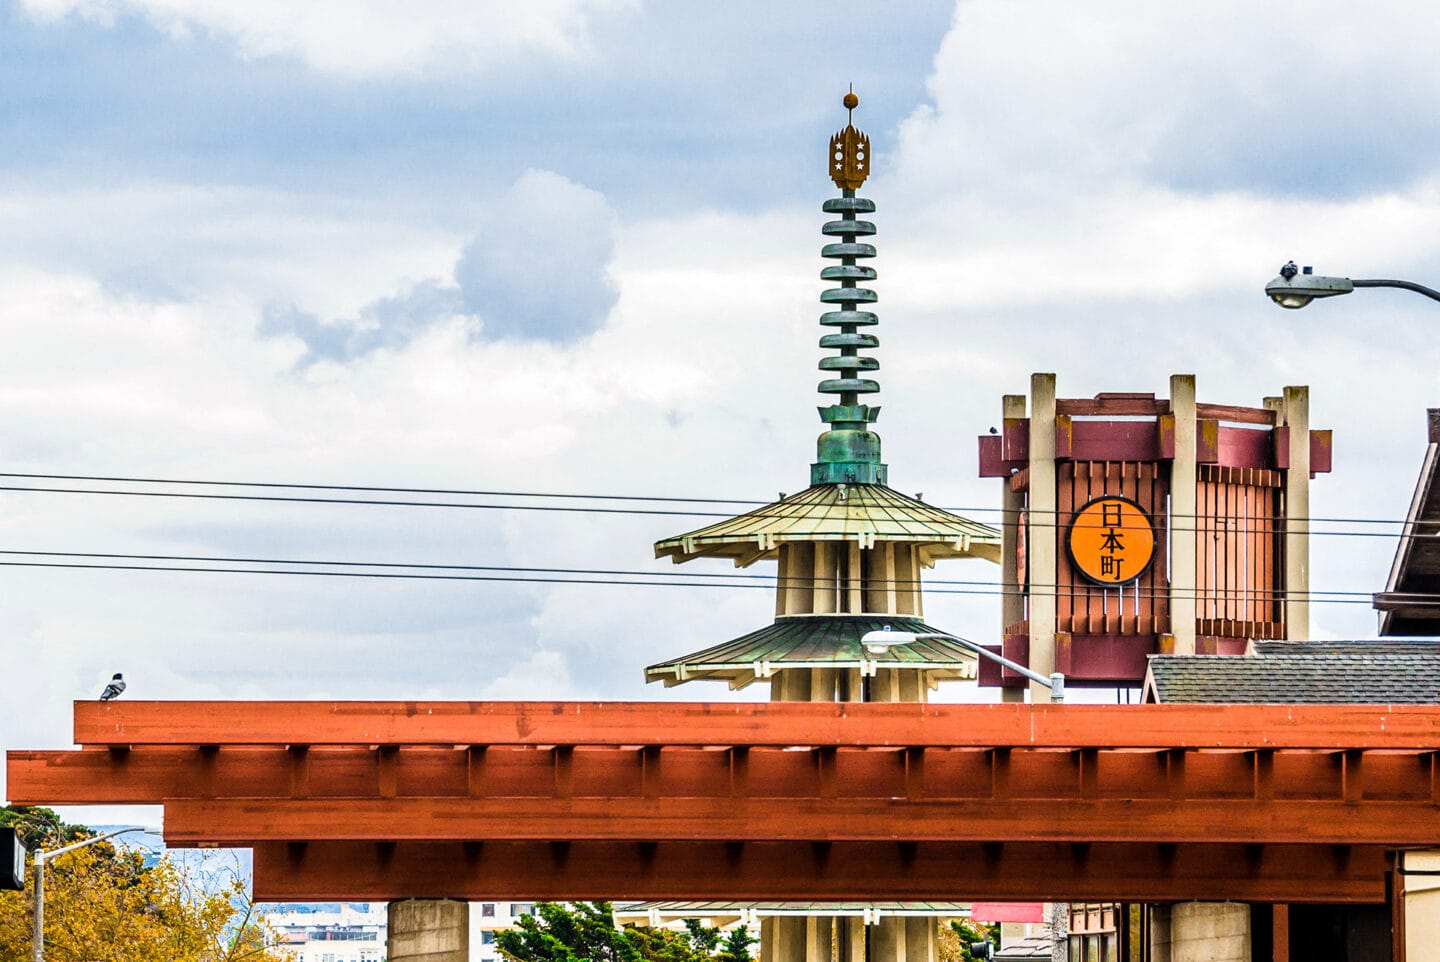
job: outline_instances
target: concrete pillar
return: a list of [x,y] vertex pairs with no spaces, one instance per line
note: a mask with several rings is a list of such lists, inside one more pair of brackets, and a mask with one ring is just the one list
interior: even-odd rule
[[866,962],[866,926],[863,919],[852,916],[843,916],[835,918],[835,941],[837,962]]
[[1172,962],[1171,951],[1171,905],[1151,905],[1148,910],[1149,928],[1147,933],[1149,944],[1149,962]]
[[425,900],[414,899],[389,903],[387,914],[387,957],[390,962],[469,962],[469,906],[467,902],[454,900]]
[[804,962],[831,962],[832,952],[832,917],[809,917],[805,919],[806,927],[805,956]]
[[1308,539],[1310,508],[1309,497],[1310,466],[1308,387],[1287,386],[1284,390],[1283,414],[1289,437],[1289,467],[1286,472],[1285,491],[1286,510],[1285,567],[1286,590],[1285,595],[1286,637],[1291,640],[1309,640],[1309,564]]
[[1170,949],[1169,962],[1251,962],[1251,916],[1249,904],[1241,903],[1186,902],[1173,905],[1170,912]]
[[905,919],[893,916],[882,916],[871,926],[868,962],[907,962],[905,931]]
[[1440,962],[1440,850],[1401,852],[1399,857],[1403,887],[1402,901],[1404,958],[1405,962]]
[[776,916],[761,920],[762,941],[761,948],[761,962],[809,962],[807,951],[807,918]]
[[1197,421],[1195,375],[1173,375],[1170,380],[1171,411],[1174,419],[1175,456],[1171,465],[1170,518],[1171,554],[1170,593],[1171,633],[1173,639],[1173,655],[1194,655],[1196,646],[1197,538],[1198,519],[1197,496]]
[[905,919],[905,962],[927,962],[938,958],[937,921],[934,917],[913,917]]
[[[1036,373],[1031,376],[1031,408],[1029,432],[1029,515],[1031,535],[1027,542],[1027,565],[1031,590],[1029,597],[1029,667],[1044,677],[1055,671],[1059,526],[1056,478],[1056,379],[1054,373]],[[1031,702],[1050,702],[1050,689],[1032,681],[1029,686]]]
[[[1001,628],[1003,632],[1025,620],[1025,600],[1018,579],[1017,551],[1019,539],[1019,516],[1025,505],[1025,492],[1011,491],[1010,478],[1002,478],[1001,564],[1002,608]],[[1026,410],[1026,397],[1022,395],[1005,395],[1002,402],[1002,426],[1024,418]],[[1003,702],[1023,702],[1024,688],[1001,688],[1001,697]]]

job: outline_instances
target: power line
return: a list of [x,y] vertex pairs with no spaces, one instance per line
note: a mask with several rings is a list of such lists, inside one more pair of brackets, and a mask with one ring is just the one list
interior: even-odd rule
[[735,499],[662,496],[610,495],[594,494],[410,487],[394,487],[348,484],[329,484],[302,482],[291,483],[112,476],[96,476],[0,472],[0,478],[14,478],[47,480],[241,487],[268,489],[290,489],[494,497],[524,497],[566,499],[693,503],[716,503],[761,506],[769,502]]
[[[251,559],[207,556],[131,555],[111,553],[0,551],[6,557],[82,558],[94,562],[0,560],[0,566],[80,570],[239,574],[424,581],[528,583],[629,586],[760,588],[773,591],[778,579],[766,576],[743,576],[751,581],[716,580],[725,576],[598,569],[526,568],[495,566],[409,564],[281,559]],[[969,587],[928,589],[931,594],[990,596],[1020,595],[1064,597],[1071,593],[1057,591],[1055,586],[1031,585],[1028,590],[1008,590],[994,583],[935,580],[928,584],[951,584]],[[1249,591],[1251,599],[1266,597],[1271,604],[1281,597],[1304,597],[1316,604],[1370,604],[1370,593],[1330,591],[1289,592]],[[1183,594],[1215,604],[1243,601],[1239,590],[1195,590]],[[1126,599],[1181,597],[1174,589],[1131,589],[1117,592],[1123,604]],[[1415,605],[1440,607],[1440,596],[1417,593],[1402,596]],[[332,571],[303,568],[237,567],[250,564],[344,567],[348,570]],[[354,570],[375,567],[411,569],[402,571]],[[162,565],[145,562],[167,560],[191,563]],[[811,582],[811,579],[786,579],[787,584]],[[889,582],[871,581],[871,587],[881,587]],[[227,565],[223,567],[202,566],[198,563]],[[592,574],[598,577],[574,577],[578,574]],[[121,564],[117,561],[137,561],[133,564]]]
[[[725,504],[762,507],[775,502],[728,498],[707,498],[678,496],[519,491],[340,484],[269,482],[0,472],[0,478],[197,486],[436,495],[602,501],[699,504]],[[668,511],[653,509],[578,508],[505,504],[374,499],[325,498],[226,494],[207,495],[189,492],[151,492],[86,488],[18,486],[0,486],[0,491],[289,502],[420,507],[488,508],[510,510],[537,510],[707,517],[732,517],[728,512]],[[1292,522],[1349,524],[1406,525],[1407,520],[1313,516],[1307,518],[1291,517]],[[991,506],[942,508],[954,514],[1017,514],[1017,510]],[[1281,521],[1281,517],[1275,515],[1254,515],[1255,521]],[[1171,513],[1170,518],[1202,517],[1194,514]],[[1035,527],[1054,525],[1030,520]],[[1309,532],[1313,534],[1342,534],[1338,532]],[[1018,513],[1041,513],[1021,508]],[[1394,536],[1386,534],[1371,534],[1367,536]]]

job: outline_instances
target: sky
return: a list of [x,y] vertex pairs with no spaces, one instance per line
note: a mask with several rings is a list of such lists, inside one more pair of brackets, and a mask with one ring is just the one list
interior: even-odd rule
[[[1254,405],[1288,385],[1310,385],[1313,425],[1335,430],[1335,470],[1312,487],[1315,516],[1374,520],[1313,541],[1313,588],[1364,593],[1382,589],[1395,543],[1378,536],[1404,515],[1424,448],[1424,409],[1440,402],[1436,304],[1400,291],[1370,291],[1282,313],[1260,291],[1287,258],[1335,275],[1440,281],[1440,90],[1431,59],[1440,24],[1420,2],[1266,4],[931,0],[903,4],[546,0],[482,7],[463,1],[0,0],[0,471],[39,474],[756,500],[804,487],[819,430],[815,394],[826,139],[845,122],[839,99],[853,83],[876,169],[862,193],[877,202],[882,434],[893,486],[981,520],[994,520],[999,482],[977,478],[976,437],[999,421],[1002,394],[1027,392],[1031,371],[1055,371],[1061,396],[1166,390],[1171,373],[1196,374],[1201,401]],[[71,705],[123,670],[131,698],[734,699],[722,686],[646,687],[641,668],[768,624],[774,603],[764,589],[435,581],[0,566],[1,749],[68,747]],[[0,550],[667,572],[651,544],[706,522],[694,516],[148,498],[0,490]],[[929,596],[929,623],[983,641],[999,632],[999,599],[984,593]],[[1373,637],[1375,614],[1363,601],[1314,609],[1315,637]],[[987,562],[955,561],[930,577],[993,582]],[[512,496],[467,500],[532,505],[583,504]]]

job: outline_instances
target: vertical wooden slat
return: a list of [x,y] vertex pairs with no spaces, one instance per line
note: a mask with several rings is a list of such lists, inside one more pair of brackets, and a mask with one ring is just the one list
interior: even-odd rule
[[1224,531],[1226,579],[1225,618],[1234,621],[1241,617],[1238,606],[1240,578],[1238,545],[1238,522],[1239,514],[1236,496],[1236,485],[1227,480],[1223,487],[1224,516],[1226,520]]
[[[1117,587],[1102,590],[1102,597],[1104,608],[1102,631],[1107,634],[1115,633],[1119,630],[1121,613],[1120,604],[1120,592]],[[1124,493],[1124,462],[1105,461],[1104,466],[1104,493]]]
[[1196,517],[1189,519],[1176,519],[1176,525],[1188,524],[1195,528],[1196,562],[1196,598],[1195,607],[1197,619],[1208,617],[1206,602],[1210,583],[1209,546],[1210,540],[1205,518],[1208,513],[1207,503],[1209,486],[1206,473],[1208,468],[1200,465],[1197,469]]
[[[1105,613],[1103,589],[1093,586],[1087,588],[1086,601],[1086,629],[1088,633],[1095,634],[1101,632]],[[1087,466],[1086,477],[1086,486],[1083,501],[1089,501],[1104,492],[1103,477],[1104,466],[1098,462],[1090,461]]]
[[1152,589],[1149,598],[1154,624],[1153,631],[1157,633],[1168,633],[1172,631],[1169,600],[1171,571],[1169,561],[1170,542],[1169,529],[1170,522],[1167,493],[1169,481],[1168,475],[1163,478],[1158,470],[1152,471],[1150,488],[1155,509],[1157,540],[1157,561],[1150,584]]
[[[1075,630],[1077,579],[1068,551],[1063,548],[1057,551],[1057,574],[1056,597],[1057,625],[1059,630],[1069,632]],[[1066,462],[1057,466],[1058,498],[1057,509],[1061,525],[1067,528],[1073,517],[1076,504],[1075,490],[1076,466],[1075,462]],[[1069,531],[1058,528],[1055,534],[1057,539],[1064,538]]]

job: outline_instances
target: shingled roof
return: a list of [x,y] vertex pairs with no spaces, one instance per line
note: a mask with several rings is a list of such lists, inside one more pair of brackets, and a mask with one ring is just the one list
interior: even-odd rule
[[1321,650],[1306,654],[1279,654],[1182,656],[1160,655],[1150,657],[1144,689],[1145,702],[1219,704],[1440,704],[1440,646],[1417,651],[1424,643],[1376,642],[1293,643],[1317,645]]

